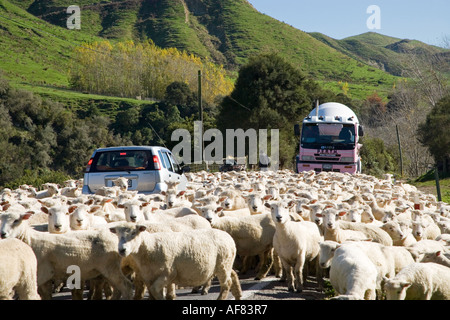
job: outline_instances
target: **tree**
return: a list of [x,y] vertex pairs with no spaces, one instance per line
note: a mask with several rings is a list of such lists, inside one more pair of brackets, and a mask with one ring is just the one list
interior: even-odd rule
[[446,173],[450,158],[450,95],[449,95],[439,100],[428,115],[425,122],[420,125],[418,131],[420,137],[419,139],[429,150],[436,162],[441,162],[443,165],[444,173]]
[[248,63],[241,68],[234,89],[230,95],[224,98],[220,106],[219,113],[217,119],[218,128],[224,133],[226,129],[276,129],[280,130],[280,140],[279,151],[281,167],[292,164],[295,153],[298,148],[298,142],[293,133],[294,123],[300,122],[312,107],[315,100],[326,95],[324,91],[314,82],[306,78],[301,71],[276,54],[269,53],[251,57]]
[[180,117],[189,117],[194,114],[198,112],[197,95],[193,92],[191,90],[188,84],[184,82],[176,81],[167,86],[165,94],[164,101],[168,104],[177,106],[180,112]]

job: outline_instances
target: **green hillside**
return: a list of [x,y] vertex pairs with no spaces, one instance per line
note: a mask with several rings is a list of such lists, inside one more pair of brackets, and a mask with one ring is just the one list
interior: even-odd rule
[[444,59],[446,71],[450,72],[450,51],[442,48],[426,44],[416,40],[401,39],[387,36],[372,32],[368,32],[363,34],[346,38],[341,40],[337,40],[320,33],[310,33],[311,36],[333,48],[357,60],[378,68],[396,76],[403,76],[404,65],[410,61],[412,54],[420,59],[428,60],[433,56],[439,56]]
[[[175,47],[212,60],[223,65],[230,70],[237,70],[239,66],[245,63],[251,55],[263,52],[276,52],[327,87],[339,91],[341,86],[338,82],[349,83],[349,93],[354,97],[364,97],[378,90],[383,95],[394,85],[396,77],[356,59],[352,56],[320,41],[304,32],[261,13],[256,10],[245,0],[140,0],[106,1],[83,0],[76,3],[81,7],[82,17],[81,27],[82,32],[91,36],[122,40],[129,39],[139,40],[152,39],[156,45],[163,47]],[[64,28],[67,17],[65,9],[74,2],[70,0],[12,0],[10,1],[36,16]]]

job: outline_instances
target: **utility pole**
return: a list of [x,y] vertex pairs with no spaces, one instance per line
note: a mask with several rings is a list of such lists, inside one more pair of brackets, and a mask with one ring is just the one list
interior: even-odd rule
[[201,152],[202,158],[202,164],[204,160],[205,161],[206,167],[206,171],[209,171],[208,163],[205,159],[204,149],[203,128],[203,114],[202,95],[202,73],[200,69],[198,72],[198,99],[199,115],[201,123],[201,130],[202,144],[201,148],[202,148]]
[[400,162],[401,177],[403,177],[403,164],[402,151],[400,138],[399,135],[398,126],[396,123],[396,129],[398,144],[399,148]]

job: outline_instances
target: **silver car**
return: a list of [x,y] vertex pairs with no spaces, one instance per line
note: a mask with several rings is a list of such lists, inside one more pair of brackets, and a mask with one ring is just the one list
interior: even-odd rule
[[147,194],[159,193],[167,190],[167,186],[166,181],[175,182],[179,182],[178,187],[179,191],[185,190],[187,185],[187,181],[183,170],[174,158],[170,150],[162,147],[150,146],[128,146],[126,147],[117,147],[103,148],[95,150],[87,165],[84,176],[83,194],[93,194],[102,187],[106,186],[109,187],[113,186],[113,180],[123,177],[128,179],[128,190],[136,190],[140,193]]

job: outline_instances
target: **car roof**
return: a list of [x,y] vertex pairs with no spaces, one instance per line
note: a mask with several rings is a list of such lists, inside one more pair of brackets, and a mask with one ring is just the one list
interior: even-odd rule
[[119,147],[114,147],[100,148],[95,150],[94,153],[101,152],[107,152],[112,151],[110,152],[119,151],[129,151],[134,150],[132,151],[141,150],[149,150],[156,151],[155,149],[159,150],[170,151],[167,148],[159,146],[117,146]]

